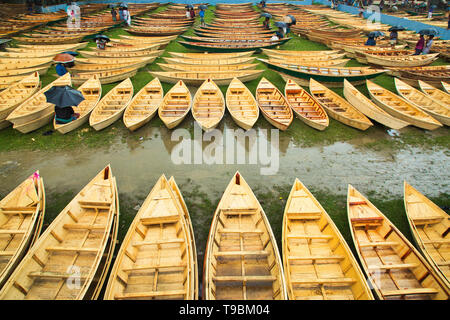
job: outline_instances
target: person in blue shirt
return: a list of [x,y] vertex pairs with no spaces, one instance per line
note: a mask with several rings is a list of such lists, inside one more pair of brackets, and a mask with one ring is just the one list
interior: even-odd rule
[[368,37],[368,39],[365,44],[367,46],[375,46],[376,44],[375,38],[373,37]]
[[204,19],[205,13],[204,9],[202,8],[199,13],[201,25],[205,25]]
[[65,75],[68,72],[66,68],[63,63],[58,63],[55,68],[58,75],[61,76]]

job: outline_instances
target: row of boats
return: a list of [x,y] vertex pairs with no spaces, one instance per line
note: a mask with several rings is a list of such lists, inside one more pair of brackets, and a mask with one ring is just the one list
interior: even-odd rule
[[[450,294],[449,241],[449,215],[407,183],[404,183],[404,202],[407,217],[418,251],[382,212],[352,186],[348,185],[347,206],[348,219],[353,242],[362,268],[331,218],[314,196],[297,178],[286,202],[283,216],[281,256],[270,224],[262,207],[242,175],[237,171],[226,188],[213,216],[204,257],[202,297],[208,300],[238,299],[251,300],[312,299],[321,300],[422,299],[447,300]],[[96,299],[106,282],[105,299],[199,299],[199,275],[194,230],[187,206],[174,178],[160,177],[140,207],[124,238],[113,263],[112,258],[115,249],[119,220],[119,196],[115,177],[108,165],[82,189],[40,235],[46,205],[43,178],[36,172],[0,201],[0,299]]]
[[[284,93],[264,77],[259,82],[255,95],[236,77],[230,81],[225,97],[215,80],[208,78],[204,81],[193,96],[184,82],[180,80],[165,94],[159,78],[155,77],[134,95],[133,84],[129,78],[122,81],[102,97],[102,87],[97,75],[93,75],[78,88],[86,99],[73,109],[80,114],[79,118],[67,124],[54,124],[55,129],[64,134],[77,128],[89,120],[90,125],[97,130],[102,130],[122,118],[127,128],[133,131],[148,123],[157,113],[164,124],[171,130],[181,123],[191,110],[195,121],[206,131],[213,129],[220,123],[227,109],[237,124],[246,130],[252,128],[259,116],[260,111],[269,123],[281,130],[286,130],[292,122],[294,115],[311,127],[324,131],[329,125],[329,116],[342,123],[364,131],[373,125],[368,117],[390,128],[399,129],[409,125],[431,130],[450,124],[450,94],[421,81],[422,92],[395,77],[395,83],[398,95],[367,79],[367,88],[372,101],[345,79],[344,84],[344,98],[314,79],[309,80],[309,93],[293,79],[286,79]],[[37,129],[54,120],[54,105],[47,102],[44,93],[53,86],[72,85],[70,72],[39,90],[39,76],[37,72],[0,93],[4,101],[0,107],[0,128],[5,128],[12,123],[14,129],[27,133]]]

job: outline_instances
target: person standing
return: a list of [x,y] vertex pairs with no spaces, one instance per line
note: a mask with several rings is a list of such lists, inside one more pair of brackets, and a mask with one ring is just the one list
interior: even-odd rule
[[368,39],[365,44],[367,46],[375,46],[376,44],[375,37],[371,36],[369,36]]
[[128,10],[128,8],[123,8],[123,19],[128,26],[132,25],[131,24],[131,18],[130,14]]
[[434,9],[434,5],[430,5],[429,8],[428,13],[428,17],[427,17],[428,19],[432,19],[433,9]]
[[421,34],[418,41],[417,42],[415,47],[415,51],[414,55],[420,55],[424,47],[425,41],[424,36]]
[[450,29],[450,12],[448,15],[448,23],[447,30]]
[[429,35],[424,48],[422,52],[422,54],[429,54],[432,46],[433,42],[434,35]]
[[119,21],[123,21],[124,20],[123,13],[123,9],[124,9],[123,7],[119,7]]
[[263,23],[263,27],[268,30],[270,29],[270,18],[268,17],[266,17]]
[[32,0],[28,0],[26,1],[28,13],[31,14],[33,13],[33,2]]
[[380,11],[381,13],[384,7],[384,0],[381,0],[379,4]]
[[190,13],[191,19],[194,19],[195,17],[195,12],[193,7],[190,8]]
[[201,25],[203,25],[201,26],[205,25],[205,24],[204,20],[205,12],[203,8],[201,8],[199,13]]
[[106,48],[106,41],[105,39],[97,38],[96,43],[98,49],[103,50]]
[[187,19],[191,19],[191,16],[190,11],[187,7],[186,12],[186,17]]
[[397,43],[398,37],[398,31],[394,29],[394,30],[391,31],[390,36],[390,43],[392,48],[394,48]]
[[111,9],[111,13],[112,19],[113,21],[117,21],[117,12],[113,6]]

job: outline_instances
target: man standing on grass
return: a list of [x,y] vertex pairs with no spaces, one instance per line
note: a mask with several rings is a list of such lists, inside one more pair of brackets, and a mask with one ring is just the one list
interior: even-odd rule
[[201,8],[199,13],[201,25],[204,26],[205,24],[204,20],[205,12],[203,8]]

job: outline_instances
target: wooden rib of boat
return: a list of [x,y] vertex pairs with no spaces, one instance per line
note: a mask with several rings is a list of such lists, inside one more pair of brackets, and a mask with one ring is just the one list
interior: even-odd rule
[[362,113],[355,108],[343,98],[320,83],[311,78],[309,87],[311,94],[320,105],[325,108],[329,116],[342,123],[360,130],[366,130],[374,124]]
[[417,299],[447,300],[449,298],[450,290],[440,278],[438,274],[426,260],[394,225],[373,204],[349,184],[347,202],[347,210],[352,237],[362,265],[379,299],[400,299],[404,300]]
[[282,234],[283,265],[285,272],[288,295],[290,300],[374,300],[373,296],[364,275],[350,249],[336,226],[325,210],[312,194],[299,180],[296,178],[284,210]]
[[204,131],[208,131],[215,128],[223,118],[225,111],[225,100],[223,94],[218,86],[214,82],[214,81],[208,77],[198,89],[193,99],[192,110],[193,117]]
[[[105,294],[105,300],[143,299],[181,299],[192,300],[197,298],[195,294],[194,266],[193,251],[189,228],[184,217],[184,213],[172,188],[164,175],[162,175],[149,194],[136,215],[124,239],[115,261],[108,283]],[[149,256],[155,258],[149,260]]]
[[370,118],[390,128],[398,130],[404,127],[409,125],[409,123],[401,120],[392,116],[374,103],[353,86],[351,83],[344,79],[344,88],[343,93],[348,102],[365,115]]
[[171,64],[157,63],[161,68],[162,70],[167,71],[207,71],[211,72],[218,71],[235,71],[252,69],[256,69],[257,64],[233,64],[223,65],[219,64],[215,65],[200,65],[178,64]]
[[89,119],[89,123],[94,129],[98,131],[103,129],[110,125],[119,119],[130,102],[133,96],[133,85],[130,79],[127,78],[112,89],[102,98],[92,112]]
[[243,82],[251,81],[257,78],[262,74],[264,70],[238,70],[234,71],[197,71],[199,72],[191,71],[173,71],[165,72],[153,71],[149,71],[154,77],[158,77],[162,82],[172,83],[176,83],[180,80],[183,80],[186,84],[194,86],[200,86],[206,79],[210,78],[218,85],[227,85],[231,82],[233,78],[237,78]]
[[421,109],[443,124],[450,126],[450,109],[446,106],[439,103],[427,95],[404,82],[398,79],[399,78],[394,78],[395,87],[399,95],[412,104],[420,109]]
[[308,125],[318,130],[323,131],[328,127],[329,123],[329,119],[327,114],[320,104],[305,90],[293,80],[287,80],[284,91],[287,100],[293,111],[298,118]]
[[140,51],[124,51],[120,52],[110,51],[79,51],[79,53],[88,58],[101,58],[99,57],[108,58],[128,58],[147,57],[145,58],[153,57],[157,57],[163,53],[163,50],[142,50]]
[[0,129],[8,127],[11,123],[8,121],[6,119],[10,113],[14,111],[17,107],[34,94],[39,90],[40,86],[40,81],[39,74],[35,72],[17,83],[0,92]]
[[220,65],[220,66],[240,64],[250,64],[254,61],[253,57],[236,58],[216,59],[203,59],[177,58],[161,57],[169,64],[178,64],[176,65],[184,64],[192,66],[213,66]]
[[262,207],[243,177],[237,172],[227,187],[219,203],[214,215],[209,233],[204,263],[203,298],[209,300],[237,299],[242,300],[286,300],[287,296],[282,264],[276,242],[269,223]]
[[450,259],[448,248],[450,241],[449,236],[449,215],[438,206],[410,185],[405,180],[404,185],[404,202],[406,214],[409,222],[411,232],[415,242],[431,265],[435,267],[438,272],[442,274],[442,278],[448,287],[450,287],[450,267],[449,263]]
[[353,83],[360,83],[367,79],[373,78],[384,73],[386,70],[378,69],[373,69],[365,67],[326,67],[304,66],[298,66],[285,63],[276,63],[276,62],[258,58],[258,59],[264,63],[270,68],[279,72],[298,79],[303,79],[303,85],[305,80],[309,79],[313,79],[321,82],[334,84],[336,86],[342,86],[344,78]]
[[[78,300],[92,298],[91,293],[96,291],[101,282],[96,280],[104,277],[108,268],[102,261],[103,254],[109,255],[104,261],[110,261],[112,253],[110,249],[116,243],[114,224],[118,217],[116,183],[108,164],[94,179],[89,182],[61,212],[53,221],[22,260],[0,292],[0,299],[15,300],[21,299],[39,300],[37,299],[54,300],[64,299]],[[74,274],[78,274],[79,287],[73,281],[69,281]]]
[[368,80],[367,81],[367,86],[371,99],[380,107],[385,111],[395,117],[404,121],[408,122],[414,126],[429,130],[433,130],[443,126],[442,124],[426,113],[401,97],[386,89]]
[[419,80],[418,79],[418,84],[421,90],[436,102],[442,105],[448,107],[446,108],[450,107],[450,96],[448,93],[441,90],[423,81]]
[[161,104],[158,110],[159,117],[166,126],[167,128],[171,129],[175,127],[182,122],[190,110],[192,105],[192,97],[189,90],[183,81],[179,80],[165,95]]
[[392,67],[418,67],[427,65],[431,63],[436,60],[439,53],[422,55],[416,55],[394,56],[382,56],[365,53],[368,63],[377,65],[381,66]]
[[129,68],[125,68],[113,70],[105,70],[90,72],[85,72],[73,74],[72,78],[73,84],[81,84],[95,75],[99,78],[101,84],[105,84],[114,83],[134,76],[137,72],[138,68],[134,67]]
[[70,132],[79,127],[83,124],[87,122],[92,111],[96,106],[100,100],[102,93],[102,89],[101,84],[97,76],[94,75],[80,86],[77,90],[81,92],[85,99],[77,106],[72,107],[75,113],[80,114],[79,118],[68,123],[64,124],[57,124],[55,118],[53,121],[55,130],[56,130],[63,134]]
[[123,118],[124,124],[129,130],[134,131],[141,127],[150,121],[157,113],[159,107],[162,102],[164,95],[162,87],[158,77],[147,83],[133,98],[132,100],[125,110]]
[[57,86],[71,85],[71,78],[69,73],[66,73],[65,75],[55,80],[26,100],[13,111],[9,115],[6,120],[10,121],[14,125],[13,128],[23,133],[27,133],[37,129],[48,123],[52,120],[54,113],[54,104],[48,103],[44,93],[52,87]]
[[178,57],[180,58],[199,59],[203,60],[208,59],[221,59],[238,58],[242,58],[249,57],[253,55],[254,51],[249,51],[245,52],[223,53],[210,53],[206,52],[200,53],[191,53],[173,52],[169,52],[169,54],[173,57],[177,58]]
[[31,247],[40,234],[45,213],[45,193],[43,180],[37,171],[29,177],[6,196],[0,200],[0,244],[2,249],[0,257],[0,289],[7,280],[28,249]]
[[450,93],[450,84],[447,83],[443,81],[441,81],[441,84],[443,88],[446,93]]
[[249,89],[238,79],[234,78],[230,83],[227,90],[226,95],[226,106],[233,119],[239,126],[245,130],[251,129],[256,122],[259,116],[259,109],[258,104],[255,98]]
[[246,44],[242,43],[234,43],[222,42],[218,43],[198,42],[193,42],[177,41],[182,45],[187,48],[199,51],[206,51],[222,53],[223,52],[243,52],[251,50],[253,51],[258,50],[262,48],[270,48],[278,46],[280,42],[273,42],[261,44],[260,43],[256,44],[250,43]]
[[263,77],[260,81],[256,89],[256,99],[263,115],[267,121],[277,128],[283,131],[287,129],[293,120],[293,113],[290,106],[288,102],[281,92],[273,84]]

